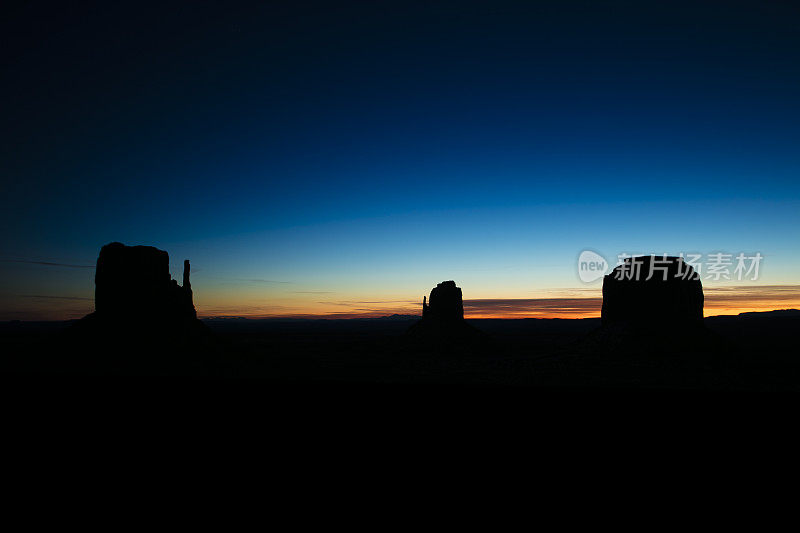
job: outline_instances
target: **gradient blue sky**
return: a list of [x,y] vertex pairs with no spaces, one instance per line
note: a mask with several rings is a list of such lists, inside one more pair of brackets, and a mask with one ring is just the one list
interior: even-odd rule
[[590,247],[613,260],[618,252],[761,252],[765,257],[759,285],[784,288],[800,303],[800,179],[800,7],[780,2],[601,3],[403,2],[316,5],[299,2],[260,5],[202,2],[149,6],[140,4],[57,6],[34,2],[10,10],[5,17],[3,116],[0,278],[1,318],[65,318],[91,311],[93,262],[104,243],[151,244],[169,251],[176,276],[185,257],[192,260],[196,304],[201,315],[380,314],[409,311],[439,280],[456,279],[468,299],[516,299],[596,297],[600,285],[582,285],[574,267],[579,252]]

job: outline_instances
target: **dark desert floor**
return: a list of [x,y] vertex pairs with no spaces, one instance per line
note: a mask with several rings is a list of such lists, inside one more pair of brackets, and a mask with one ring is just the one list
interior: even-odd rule
[[10,383],[46,380],[60,381],[78,378],[93,381],[121,379],[145,382],[152,379],[209,380],[290,387],[385,386],[449,386],[535,388],[544,390],[589,389],[794,391],[800,389],[800,363],[796,351],[796,333],[800,325],[800,312],[792,310],[706,318],[702,336],[683,337],[666,332],[638,335],[602,333],[599,319],[466,320],[480,333],[465,339],[441,339],[417,338],[407,332],[418,317],[340,320],[276,320],[214,319],[204,321],[207,329],[200,338],[166,341],[128,333],[129,338],[100,339],[91,346],[71,335],[75,322],[7,322],[0,325],[4,377]]

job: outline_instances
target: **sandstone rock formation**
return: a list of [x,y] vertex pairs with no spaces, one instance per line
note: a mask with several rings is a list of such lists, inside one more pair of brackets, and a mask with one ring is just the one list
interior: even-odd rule
[[649,360],[653,365],[655,361],[669,361],[662,363],[668,367],[688,361],[687,355],[718,349],[719,339],[704,326],[703,317],[704,296],[699,274],[679,257],[666,257],[662,256],[640,256],[627,259],[604,278],[601,326],[590,333],[569,350],[576,355],[602,355],[606,360],[625,366],[632,361]]
[[439,283],[431,290],[429,299],[423,298],[423,318],[408,329],[409,338],[422,342],[427,346],[442,352],[448,352],[460,354],[467,353],[484,346],[487,341],[487,336],[466,322],[463,309],[462,292],[455,282],[451,280]]
[[98,257],[95,275],[95,311],[70,326],[64,337],[66,350],[74,355],[63,361],[65,372],[86,372],[101,375],[207,375],[217,363],[209,329],[197,318],[193,303],[189,261],[184,262],[183,287],[170,277],[168,252],[149,246],[125,246],[117,241],[102,247]]
[[144,318],[171,321],[183,321],[196,319],[189,276],[190,268],[188,260],[184,262],[183,286],[179,286],[175,280],[171,279],[169,268],[169,257],[167,252],[150,246],[127,246],[117,242],[103,246],[98,257],[95,278],[95,307],[97,315],[104,318],[115,319]]
[[606,326],[621,324],[652,327],[702,324],[704,299],[701,281],[694,269],[679,257],[649,256],[641,256],[628,259],[603,278],[602,325]]
[[423,296],[423,317],[432,320],[448,322],[454,321],[463,320],[464,316],[462,296],[462,292],[460,288],[456,286],[455,281],[443,281],[431,290],[429,302],[427,304]]

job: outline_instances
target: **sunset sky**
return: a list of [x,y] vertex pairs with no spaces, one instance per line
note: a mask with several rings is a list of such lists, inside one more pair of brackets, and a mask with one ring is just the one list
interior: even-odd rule
[[762,254],[758,280],[704,280],[707,315],[800,307],[800,8],[796,3],[766,2],[518,2],[370,2],[354,5],[290,2],[233,8],[229,3],[199,2],[193,7],[145,7],[140,3],[63,5],[59,8],[33,2],[6,11],[2,19],[4,72],[1,162],[0,320],[75,319],[93,310],[94,264],[101,246],[112,241],[151,245],[169,251],[173,277],[180,280],[183,260],[191,259],[195,303],[199,316],[372,316],[420,312],[421,299],[440,281],[454,279],[463,290],[467,317],[599,317],[601,281],[585,284],[578,278],[577,257],[588,248],[615,264],[618,253]]

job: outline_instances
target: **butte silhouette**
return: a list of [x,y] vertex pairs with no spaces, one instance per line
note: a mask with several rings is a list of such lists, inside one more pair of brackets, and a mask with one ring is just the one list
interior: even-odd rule
[[604,277],[600,328],[586,337],[584,347],[601,352],[615,351],[630,352],[679,352],[698,347],[697,343],[706,343],[711,338],[703,323],[703,309],[704,299],[702,285],[698,273],[680,257],[651,256],[630,257]]
[[117,242],[103,246],[98,257],[95,276],[95,316],[112,321],[119,321],[142,317],[162,323],[185,323],[196,319],[196,312],[194,307],[190,279],[190,264],[188,260],[184,260],[183,286],[179,286],[171,277],[169,270],[169,256],[167,252],[151,246],[126,246]]
[[148,372],[158,373],[160,368],[169,373],[194,363],[195,348],[208,336],[208,328],[196,317],[190,280],[190,263],[184,260],[183,285],[172,279],[169,270],[169,257],[167,252],[151,246],[127,246],[116,241],[102,247],[98,257],[95,275],[95,311],[75,323],[68,333],[69,347],[81,353],[85,364],[104,372],[119,370],[125,372],[138,368],[146,368]]
[[678,328],[702,325],[704,299],[701,281],[693,268],[678,257],[641,256],[629,258],[604,277],[603,284],[602,325],[607,326],[618,324],[627,324],[637,328],[647,329],[669,327]]
[[422,319],[410,327],[407,333],[410,337],[432,343],[441,348],[457,347],[470,342],[484,338],[484,334],[466,322],[464,318],[462,292],[455,282],[451,280],[441,282],[431,290],[429,298],[423,297]]

